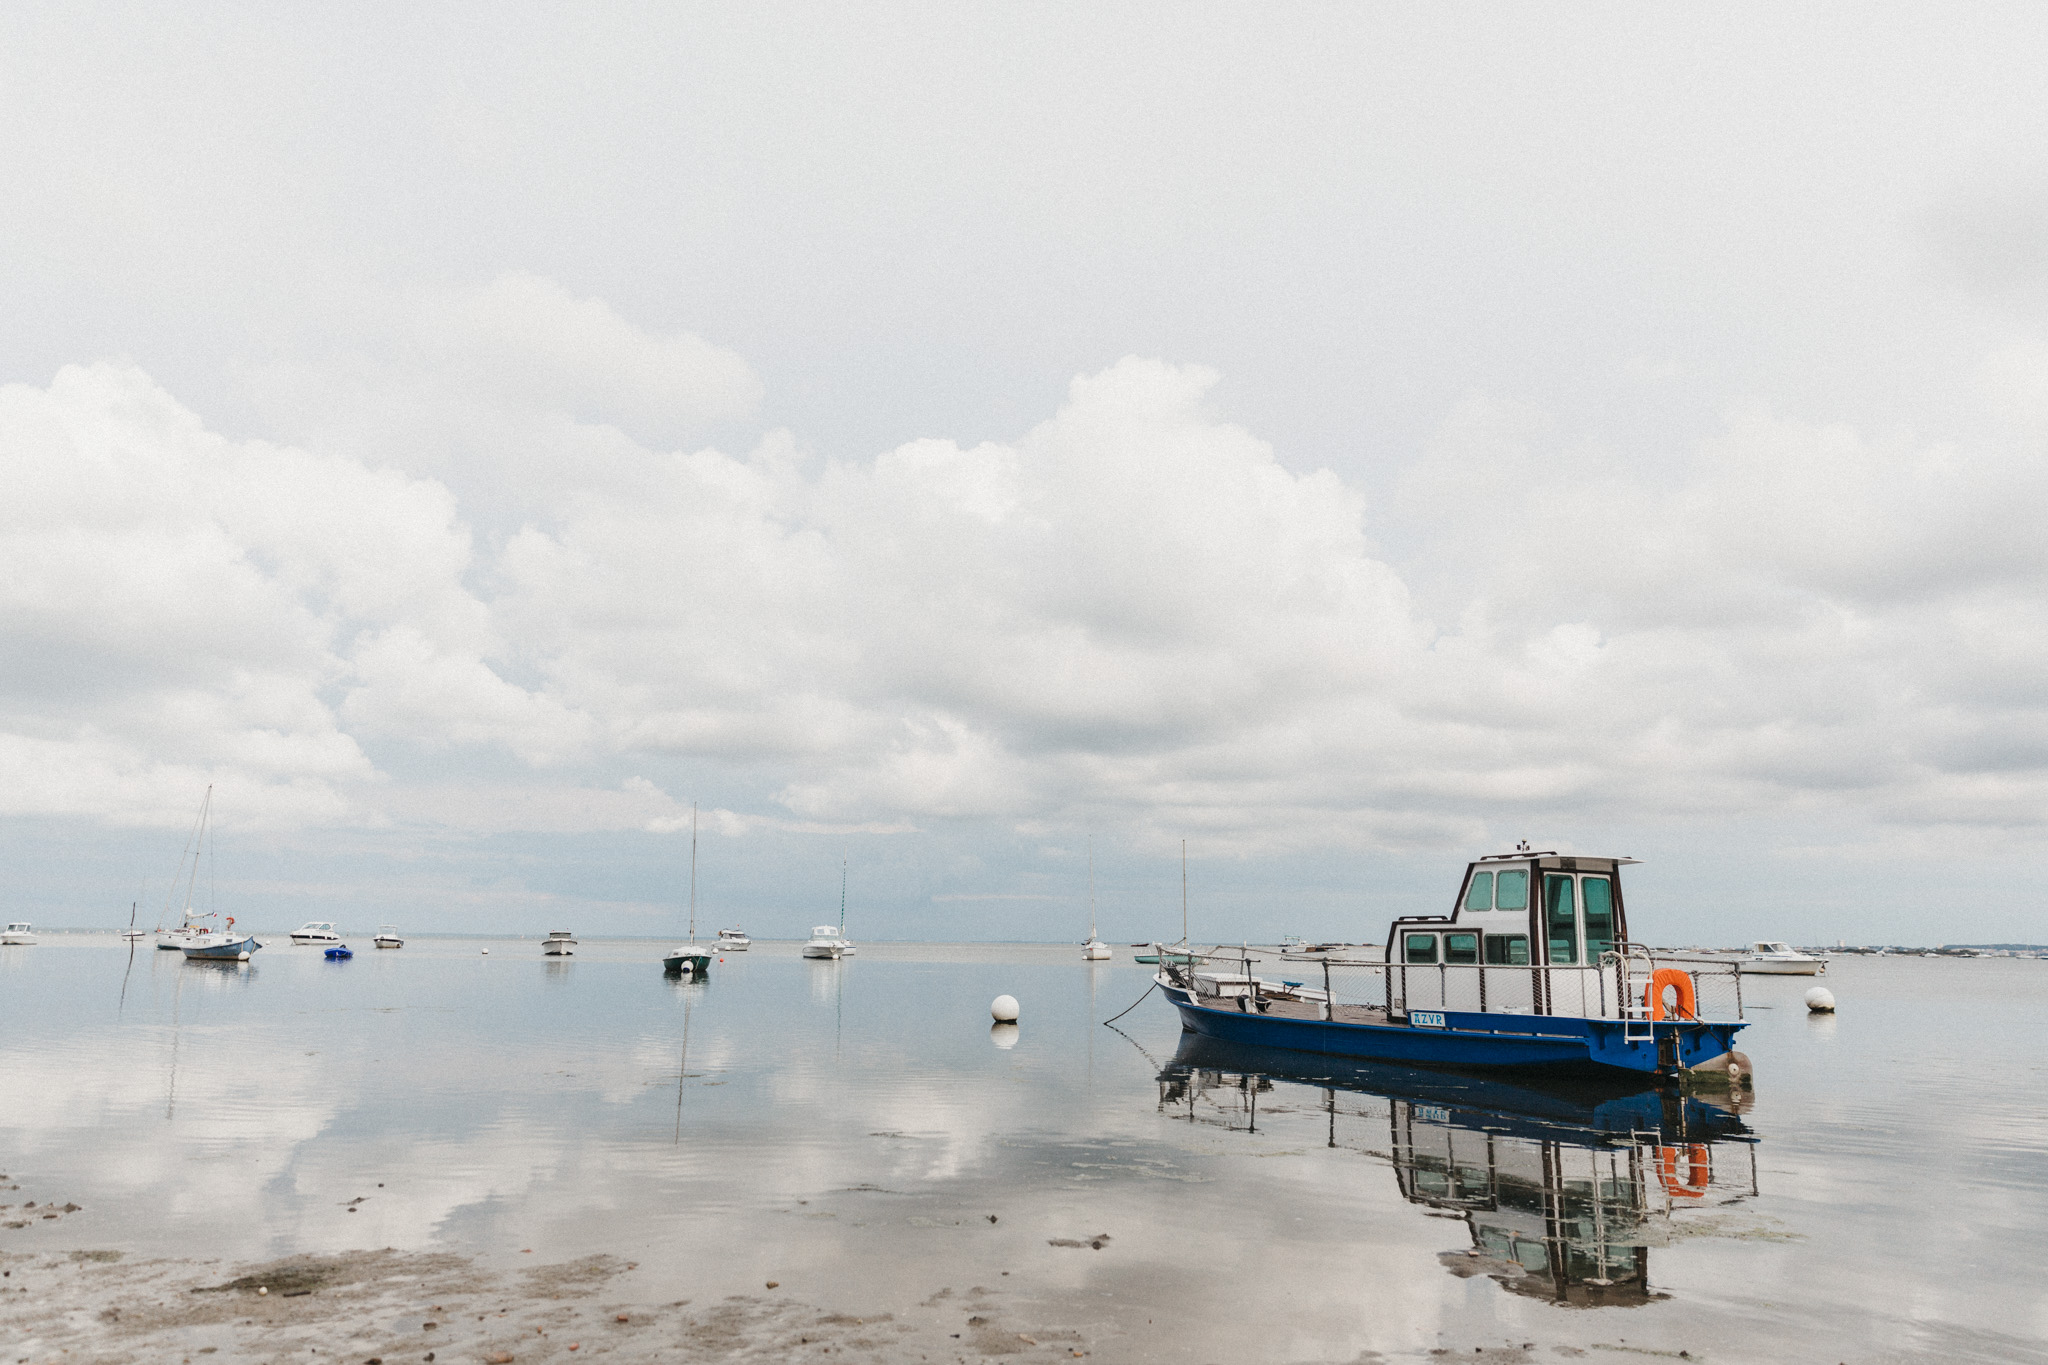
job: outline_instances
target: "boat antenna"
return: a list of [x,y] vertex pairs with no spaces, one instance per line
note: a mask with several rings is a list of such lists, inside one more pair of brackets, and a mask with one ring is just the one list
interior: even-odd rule
[[696,943],[695,928],[697,868],[698,822],[697,804],[693,800],[692,815],[692,848],[689,911],[689,939],[692,944]]
[[1096,911],[1092,859],[1092,832],[1088,837],[1088,887],[1090,918],[1090,930],[1089,939],[1092,944],[1097,938]]
[[1189,945],[1188,926],[1188,892],[1186,854],[1186,841],[1184,838],[1181,842],[1181,853],[1183,893],[1183,944],[1185,948]]

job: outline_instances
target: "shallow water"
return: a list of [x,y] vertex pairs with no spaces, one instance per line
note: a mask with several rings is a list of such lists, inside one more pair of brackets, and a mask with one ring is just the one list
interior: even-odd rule
[[[1156,994],[1110,1029],[1094,1024],[1140,997],[1150,969],[1078,962],[1076,947],[871,944],[842,964],[803,962],[790,942],[727,956],[704,984],[665,980],[656,943],[586,942],[573,960],[542,960],[537,942],[422,939],[338,964],[278,939],[245,967],[203,966],[108,938],[61,936],[0,952],[0,1154],[11,1201],[76,1202],[81,1212],[0,1230],[0,1252],[96,1249],[241,1260],[360,1247],[455,1250],[505,1264],[608,1252],[635,1260],[650,1299],[758,1290],[770,1279],[829,1308],[880,1313],[982,1285],[1080,1333],[1100,1360],[1337,1361],[1520,1345],[1728,1360],[2047,1360],[2048,1152],[2040,1039],[2048,1030],[2048,962],[1847,959],[1830,972],[1841,1014],[1809,1018],[1802,979],[1750,980],[1755,1095],[1746,1110],[1513,1087],[1279,1054],[1190,1049]],[[1007,991],[1025,1006],[1015,1033],[990,1028],[986,1002]]]

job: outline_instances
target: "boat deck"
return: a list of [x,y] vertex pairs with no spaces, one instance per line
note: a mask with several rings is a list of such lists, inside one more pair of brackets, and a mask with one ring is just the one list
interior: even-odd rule
[[[1319,1021],[1323,1018],[1321,1001],[1305,1001],[1263,996],[1261,1002],[1265,1007],[1257,1012],[1267,1017]],[[1391,1021],[1384,1007],[1337,1003],[1333,1012],[1334,1023],[1387,1026]],[[1240,1012],[1239,997],[1200,995],[1195,997],[1195,1003],[1203,1007],[1233,1012]],[[1243,1012],[1251,1013],[1248,1003]]]

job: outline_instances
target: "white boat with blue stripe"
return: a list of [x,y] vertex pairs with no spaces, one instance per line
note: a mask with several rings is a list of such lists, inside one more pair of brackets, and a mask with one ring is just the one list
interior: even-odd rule
[[1524,847],[1470,863],[1450,915],[1398,917],[1389,930],[1384,961],[1290,953],[1281,965],[1293,980],[1257,977],[1251,950],[1222,950],[1204,956],[1213,971],[1165,957],[1155,981],[1180,1012],[1185,1030],[1233,1042],[1350,1057],[1444,1067],[1675,1075],[1692,1071],[1745,1072],[1733,1041],[1743,1026],[1740,976],[1734,962],[1656,953],[1630,939],[1619,871],[1636,860],[1539,852]]

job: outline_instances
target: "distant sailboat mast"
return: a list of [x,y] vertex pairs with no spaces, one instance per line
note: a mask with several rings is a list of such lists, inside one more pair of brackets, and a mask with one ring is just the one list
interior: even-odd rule
[[841,939],[844,939],[846,911],[847,877],[847,854],[843,849],[842,860],[842,891],[839,922],[839,931]]
[[1093,943],[1098,939],[1094,881],[1093,876],[1092,851],[1092,833],[1088,838],[1088,893],[1090,917],[1089,941]]
[[693,800],[692,813],[692,851],[689,902],[689,942],[694,946],[696,942],[696,931],[697,858],[698,846],[698,804]]
[[1183,838],[1181,852],[1183,891],[1183,937],[1182,942],[1184,947],[1189,946],[1188,913],[1188,891],[1186,857],[1186,840]]
[[193,864],[188,880],[188,889],[182,916],[183,925],[188,927],[193,917],[192,904],[196,888],[196,876],[199,869],[200,855],[205,843],[212,788],[210,783],[204,796],[193,849]]

